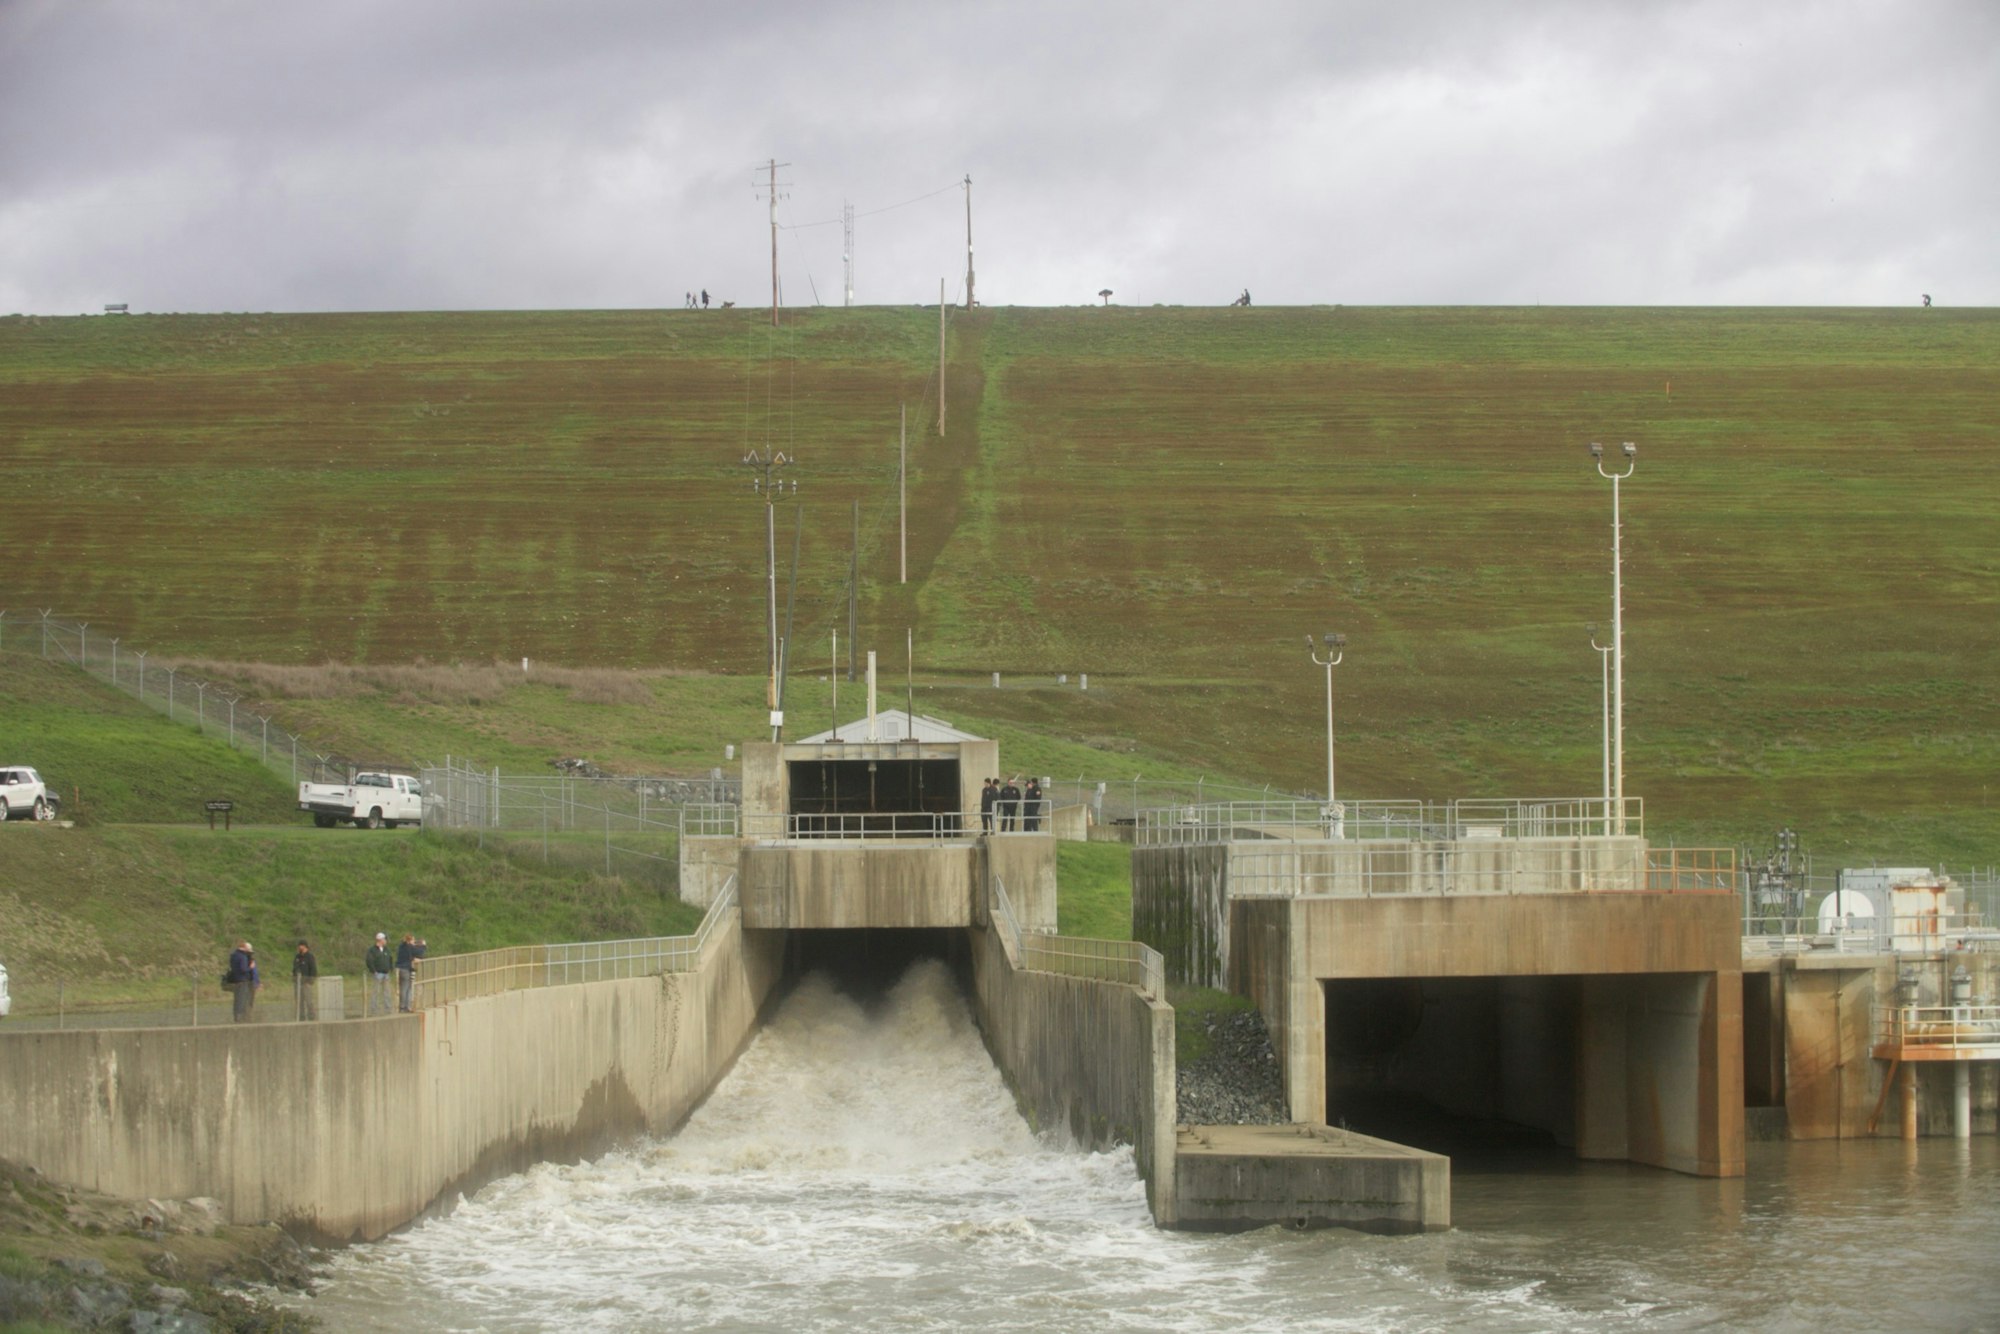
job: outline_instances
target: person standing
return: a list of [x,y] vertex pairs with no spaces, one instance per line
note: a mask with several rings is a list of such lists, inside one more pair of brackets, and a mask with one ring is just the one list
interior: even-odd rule
[[295,990],[296,1016],[299,1021],[308,1022],[317,1020],[317,998],[316,989],[318,974],[316,959],[311,950],[308,941],[301,939],[297,943],[292,969]]
[[994,830],[994,809],[999,793],[997,777],[989,777],[985,782],[981,793],[980,804],[983,832],[990,835]]
[[226,977],[234,992],[232,1020],[239,1023],[248,1021],[251,1017],[256,991],[261,984],[252,947],[247,940],[239,940],[230,957]]
[[389,975],[393,966],[393,958],[387,946],[386,933],[380,932],[375,934],[374,943],[365,956],[364,966],[368,979],[368,996],[365,1013],[371,1017],[378,1013],[385,1014],[389,1012]]
[[708,291],[702,288],[700,295],[701,307],[705,310],[709,308],[710,298]]
[[1043,792],[1037,777],[1030,777],[1023,793],[1023,825],[1025,830],[1032,832],[1037,830],[1041,821],[1043,802]]
[[398,977],[399,1011],[406,1014],[412,1010],[414,977],[418,963],[427,951],[427,945],[412,934],[406,932],[396,951],[395,964]]
[[1017,828],[1020,815],[1022,793],[1017,783],[1018,776],[1008,780],[1000,790],[998,802],[1000,818],[999,822],[1002,832],[1010,832]]

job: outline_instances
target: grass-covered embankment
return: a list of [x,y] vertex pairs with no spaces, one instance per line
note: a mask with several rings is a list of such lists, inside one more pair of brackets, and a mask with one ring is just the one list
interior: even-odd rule
[[[906,627],[916,634],[920,708],[986,720],[1100,752],[1084,773],[1123,766],[1125,744],[1189,771],[1293,788],[1317,786],[1323,682],[1298,638],[1334,628],[1351,637],[1337,683],[1342,788],[1354,798],[1585,795],[1598,788],[1598,663],[1582,627],[1609,619],[1609,492],[1581,448],[1589,440],[1638,442],[1638,473],[1626,484],[1627,790],[1645,796],[1652,831],[1761,839],[1785,822],[1834,860],[1944,858],[1906,836],[2000,862],[1988,775],[2000,764],[2000,525],[2000,313],[1979,310],[1163,309],[985,310],[953,320],[948,431],[933,428],[935,315],[919,310],[797,310],[774,332],[755,311],[0,319],[0,512],[8,531],[35,535],[10,566],[11,602],[55,606],[160,652],[275,664],[517,662],[718,672],[710,726],[626,731],[590,747],[567,692],[537,704],[541,727],[501,729],[523,759],[569,749],[702,767],[762,724],[764,514],[739,461],[748,448],[782,447],[800,459],[779,527],[805,516],[794,659],[807,672],[843,626],[851,501],[861,504],[861,635],[894,674]],[[420,694],[368,722],[330,701],[312,725],[351,723],[364,747],[390,751],[412,717],[485,762],[510,763],[474,716],[431,716]],[[898,404],[912,403],[909,584],[898,583],[894,434]],[[1012,683],[1090,671],[1093,689],[976,690],[996,668]]]
[[540,843],[519,842],[512,858],[481,848],[476,840],[414,831],[255,827],[230,831],[131,826],[66,829],[17,824],[0,829],[0,931],[18,1014],[53,1012],[55,982],[64,979],[68,1005],[185,1004],[191,981],[213,996],[230,941],[248,937],[257,948],[267,982],[287,979],[293,942],[312,940],[323,972],[360,976],[362,955],[376,930],[420,933],[436,955],[547,941],[681,934],[692,930],[701,916],[671,892],[588,867],[600,846],[582,838],[570,859],[558,844],[548,866],[540,865]]

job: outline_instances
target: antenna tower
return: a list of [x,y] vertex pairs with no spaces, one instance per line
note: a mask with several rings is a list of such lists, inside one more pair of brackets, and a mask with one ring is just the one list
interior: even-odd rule
[[852,307],[854,299],[854,209],[852,203],[844,203],[842,215],[843,235],[843,257],[845,273],[845,289],[844,306]]

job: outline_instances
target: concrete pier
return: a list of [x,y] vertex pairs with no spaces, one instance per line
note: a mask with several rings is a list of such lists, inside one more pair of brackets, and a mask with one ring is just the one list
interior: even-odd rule
[[1241,1230],[1279,1223],[1294,1227],[1342,1226],[1383,1233],[1440,1230],[1450,1226],[1450,1161],[1442,1155],[1324,1125],[1279,1126],[1182,1126],[1177,1133],[1175,1166],[1177,1225],[1190,1230]]

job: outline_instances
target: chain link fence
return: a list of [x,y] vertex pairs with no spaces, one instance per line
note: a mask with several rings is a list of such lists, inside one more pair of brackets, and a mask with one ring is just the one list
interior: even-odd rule
[[261,763],[291,781],[345,781],[356,761],[284,728],[247,707],[238,708],[242,698],[218,684],[197,677],[174,661],[124,644],[121,637],[91,630],[88,623],[65,621],[41,612],[28,617],[0,610],[0,649],[10,646],[74,665],[168,716],[170,720],[194,726],[200,733],[219,737],[233,749],[257,756]]

